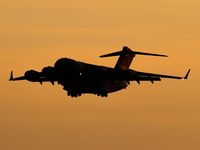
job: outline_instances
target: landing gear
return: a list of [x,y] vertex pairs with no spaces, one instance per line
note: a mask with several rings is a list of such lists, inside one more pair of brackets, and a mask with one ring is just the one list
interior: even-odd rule
[[73,97],[78,97],[82,95],[80,92],[70,91],[69,92],[68,90],[67,95]]
[[108,95],[108,93],[107,92],[103,92],[101,95],[101,97],[107,97]]
[[102,91],[98,93],[97,92],[97,96],[106,97],[108,96],[108,93],[106,91]]
[[69,90],[70,89],[66,87],[62,88],[67,91],[67,95],[72,97],[75,98],[73,97],[78,97],[82,95],[82,93],[92,93],[98,96],[105,97],[109,96],[108,95],[108,92],[105,90],[95,90],[95,92],[85,92],[77,89],[75,90],[76,89],[71,90],[73,89]]

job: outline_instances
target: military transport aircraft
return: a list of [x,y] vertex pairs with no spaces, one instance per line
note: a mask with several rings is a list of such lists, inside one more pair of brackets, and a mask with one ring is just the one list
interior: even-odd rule
[[98,96],[107,97],[109,93],[115,92],[126,88],[130,83],[130,81],[136,81],[139,85],[141,81],[150,81],[152,84],[155,81],[161,81],[161,78],[182,79],[187,79],[190,72],[190,68],[184,77],[175,76],[158,74],[142,72],[130,69],[129,68],[133,59],[137,55],[141,55],[154,56],[167,57],[169,56],[158,54],[148,53],[133,51],[129,47],[124,46],[121,52],[120,51],[100,56],[101,57],[120,56],[114,68],[102,66],[95,65],[77,61],[72,59],[66,58],[62,58],[56,61],[53,67],[52,66],[44,67],[41,72],[36,71],[34,70],[30,70],[25,72],[24,76],[14,78],[12,70],[9,81],[27,80],[33,82],[38,82],[42,84],[44,82],[51,82],[54,86],[54,81],[62,85],[64,90],[66,90],[68,96],[75,97],[81,96],[81,94],[88,93],[94,94]]

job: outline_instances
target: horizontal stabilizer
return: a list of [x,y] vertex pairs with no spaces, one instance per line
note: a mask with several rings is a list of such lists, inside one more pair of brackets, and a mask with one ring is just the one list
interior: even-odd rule
[[143,52],[133,51],[127,47],[125,46],[122,51],[115,52],[103,55],[99,56],[102,57],[106,57],[119,56],[124,54],[125,55],[132,55],[134,57],[136,55],[141,55],[152,56],[167,57],[169,56],[160,54],[149,53]]
[[105,57],[118,56],[123,52],[121,51],[117,51],[119,52],[115,52],[103,55],[102,55],[98,57],[103,57],[101,58]]
[[169,57],[167,55],[157,54],[151,53],[139,52],[133,51],[133,53],[137,55],[141,55],[154,56],[165,57]]

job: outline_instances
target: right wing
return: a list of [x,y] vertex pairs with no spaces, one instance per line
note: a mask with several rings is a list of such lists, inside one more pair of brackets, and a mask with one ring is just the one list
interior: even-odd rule
[[190,68],[184,77],[176,76],[167,75],[159,74],[150,73],[140,72],[136,72],[136,77],[137,79],[142,81],[143,78],[146,78],[148,80],[149,77],[149,81],[152,81],[150,80],[156,78],[154,79],[159,78],[161,79],[162,78],[178,79],[182,79],[183,80],[188,79],[189,74],[191,70]]
[[134,81],[138,81],[136,82],[140,83],[140,81],[149,81],[153,83],[155,81],[161,81],[162,78],[179,79],[183,79],[181,80],[188,79],[189,74],[191,69],[190,68],[184,77],[168,75],[158,74],[152,73],[140,72],[132,70],[128,69],[130,70],[125,71],[121,70],[114,70],[114,72],[110,73],[108,79],[115,80],[119,80]]

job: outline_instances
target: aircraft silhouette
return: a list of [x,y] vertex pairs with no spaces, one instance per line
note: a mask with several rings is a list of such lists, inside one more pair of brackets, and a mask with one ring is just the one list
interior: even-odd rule
[[129,47],[124,46],[122,50],[117,52],[106,54],[99,57],[103,57],[120,56],[114,68],[102,66],[95,65],[77,61],[72,59],[66,58],[62,58],[56,61],[53,67],[49,66],[43,68],[41,72],[36,71],[34,70],[30,70],[25,72],[24,76],[14,78],[12,70],[9,81],[27,80],[33,82],[38,82],[42,84],[44,82],[51,82],[54,86],[54,81],[62,85],[64,90],[66,90],[68,96],[75,97],[81,96],[81,94],[87,93],[94,94],[98,96],[107,97],[109,93],[115,92],[126,88],[130,83],[130,81],[136,81],[139,85],[141,81],[150,81],[152,84],[155,81],[161,81],[161,78],[182,79],[187,79],[190,72],[190,68],[184,77],[175,76],[158,74],[142,72],[130,69],[129,68],[133,59],[137,55],[141,55],[154,56],[167,57],[169,56],[158,54],[148,53],[133,51]]

